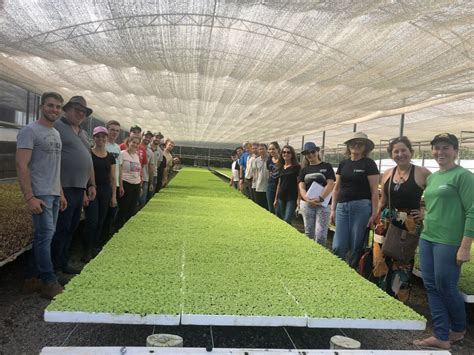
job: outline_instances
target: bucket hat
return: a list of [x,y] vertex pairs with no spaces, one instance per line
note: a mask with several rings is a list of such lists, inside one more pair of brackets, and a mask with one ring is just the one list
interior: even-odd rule
[[373,150],[375,145],[373,141],[368,138],[367,134],[366,134],[362,132],[354,132],[352,136],[348,140],[343,143],[346,145],[347,145],[352,141],[357,140],[364,141],[365,144],[367,148],[367,151],[371,151]]
[[318,151],[321,149],[313,142],[306,142],[304,145],[303,149],[301,152],[301,154],[305,155],[309,153],[311,151]]
[[87,103],[83,96],[73,96],[63,107],[63,111],[65,111],[72,105],[78,105],[85,109],[86,113],[86,117],[90,116],[92,114],[93,110],[87,107]]

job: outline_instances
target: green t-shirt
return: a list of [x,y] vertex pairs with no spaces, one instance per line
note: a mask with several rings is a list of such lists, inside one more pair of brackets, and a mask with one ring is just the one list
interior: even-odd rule
[[424,227],[421,237],[422,239],[442,244],[460,246],[463,236],[474,238],[474,174],[459,165],[447,171],[439,171],[429,176],[427,180],[427,186],[424,193],[424,197],[426,206],[426,212],[424,220]]

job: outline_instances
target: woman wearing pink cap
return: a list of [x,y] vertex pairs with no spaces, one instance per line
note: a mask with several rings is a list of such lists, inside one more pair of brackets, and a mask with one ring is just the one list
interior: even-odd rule
[[103,224],[105,218],[109,207],[115,207],[117,204],[115,182],[115,167],[116,161],[112,154],[108,152],[105,147],[107,142],[108,130],[104,127],[100,126],[94,128],[93,132],[94,146],[91,150],[92,159],[94,168],[96,187],[96,198],[89,202],[86,198],[85,207],[86,220],[85,235],[83,247],[83,261],[87,262],[98,253],[103,244],[100,238]]

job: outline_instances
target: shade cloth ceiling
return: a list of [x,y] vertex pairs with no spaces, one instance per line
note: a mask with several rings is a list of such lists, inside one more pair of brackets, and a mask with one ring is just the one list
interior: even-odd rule
[[376,141],[396,136],[399,130],[400,114],[406,113],[406,133],[415,140],[428,139],[441,131],[474,130],[473,111],[473,29],[474,1],[417,0],[397,1],[256,1],[234,0],[229,1],[123,0],[3,0],[0,24],[0,76],[40,91],[58,90],[67,98],[73,95],[83,95],[101,120],[117,119],[127,128],[136,123],[148,129],[159,130],[183,144],[197,145],[230,146],[245,140],[299,142],[303,136],[321,140],[321,132],[326,130],[327,146],[337,146],[352,132],[354,123]]

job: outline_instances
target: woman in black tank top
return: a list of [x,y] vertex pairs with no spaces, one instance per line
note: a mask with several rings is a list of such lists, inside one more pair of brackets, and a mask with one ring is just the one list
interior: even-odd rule
[[[423,218],[423,213],[420,207],[421,196],[426,185],[426,179],[431,173],[426,168],[417,166],[411,164],[411,160],[413,153],[411,143],[407,137],[403,136],[391,141],[388,148],[388,152],[396,163],[396,167],[385,171],[382,180],[382,196],[379,206],[379,212],[389,208],[393,211],[397,211],[401,218],[407,222],[398,226],[406,229],[412,233],[416,233],[414,228],[416,224],[420,225]],[[389,196],[390,198],[390,207],[389,204]]]
[[[393,140],[389,144],[388,151],[392,159],[398,164],[393,168],[385,171],[382,180],[382,196],[379,206],[379,214],[386,218],[390,218],[392,224],[404,229],[413,234],[419,235],[422,228],[423,212],[420,206],[421,197],[426,184],[426,180],[430,173],[426,168],[417,166],[411,164],[411,160],[413,153],[411,143],[407,137],[402,136]],[[413,260],[408,263],[403,263],[385,256],[385,261],[388,267],[388,273],[380,278],[379,282],[379,286],[383,288],[390,294],[397,297],[402,301],[407,301],[411,285],[411,275],[413,267]],[[394,287],[399,289],[394,293],[392,286],[395,281],[400,286]]]

